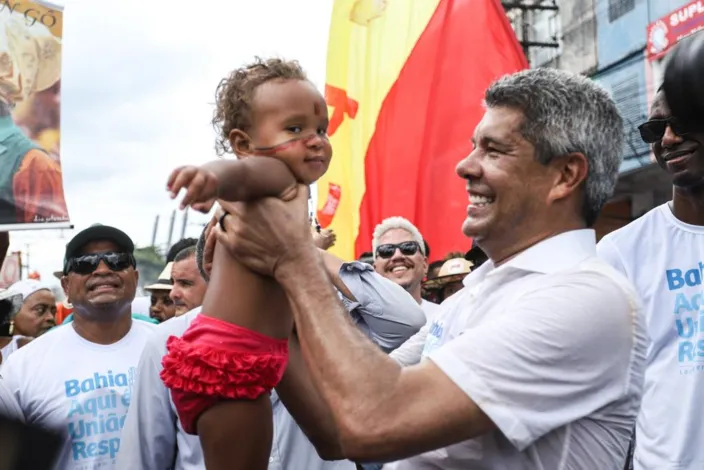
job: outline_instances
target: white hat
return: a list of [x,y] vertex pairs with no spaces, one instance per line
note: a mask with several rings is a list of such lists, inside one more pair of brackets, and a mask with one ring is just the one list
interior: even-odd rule
[[10,316],[12,318],[15,314],[19,312],[23,302],[22,298],[22,294],[8,289],[4,289],[0,288],[0,301],[5,300],[10,300],[13,305],[13,310]]
[[8,290],[22,295],[22,304],[30,296],[40,290],[48,290],[53,293],[51,286],[40,281],[36,280],[29,279],[20,281],[10,286]]
[[173,285],[171,278],[171,271],[173,262],[169,262],[166,266],[160,275],[155,283],[145,287],[144,289],[147,291],[164,290],[170,291],[172,289]]

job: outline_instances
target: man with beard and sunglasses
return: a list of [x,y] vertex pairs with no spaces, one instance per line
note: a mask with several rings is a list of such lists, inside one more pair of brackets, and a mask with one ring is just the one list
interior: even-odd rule
[[56,468],[62,470],[112,469],[120,446],[120,433],[130,401],[140,354],[155,325],[131,318],[131,306],[138,282],[133,241],[118,228],[96,224],[78,233],[66,246],[62,283],[68,299],[74,306],[74,321],[38,338],[12,355],[2,367],[3,383],[15,396],[27,423],[58,431],[64,434],[65,440]]
[[421,299],[421,286],[423,279],[427,273],[428,265],[426,250],[426,245],[419,230],[409,221],[402,217],[391,217],[384,220],[375,228],[372,241],[373,255],[373,265],[377,273],[403,287],[419,303],[429,322],[439,307],[437,304]]
[[643,298],[649,336],[652,342],[648,354],[642,402],[636,426],[636,442],[633,463],[634,469],[685,469],[704,468],[704,448],[699,444],[704,438],[704,428],[698,415],[699,397],[704,389],[704,368],[701,363],[704,352],[704,331],[701,327],[702,277],[704,270],[704,123],[697,124],[683,121],[672,115],[662,86],[658,91],[652,104],[648,121],[639,126],[642,139],[651,146],[656,162],[671,176],[673,183],[672,200],[655,208],[628,225],[604,237],[598,245],[599,256],[629,278]]

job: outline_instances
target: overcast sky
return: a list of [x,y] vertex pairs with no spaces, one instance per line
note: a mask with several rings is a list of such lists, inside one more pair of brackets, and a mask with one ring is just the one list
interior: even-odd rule
[[[179,165],[189,163],[200,164],[216,157],[213,148],[215,134],[210,125],[215,87],[221,78],[256,55],[267,56],[275,55],[299,60],[319,89],[324,85],[327,38],[332,0],[210,0],[206,2],[150,0],[67,0],[55,3],[64,4],[61,155],[65,190],[71,220],[77,231],[97,222],[116,226],[126,231],[138,246],[150,245],[155,215],[161,218],[156,243],[166,244],[170,215],[177,203],[169,199],[164,188],[169,171]],[[61,269],[64,245],[76,231],[43,230],[11,233],[11,250],[30,251],[30,269],[40,271],[43,280],[53,279],[51,272]],[[206,216],[191,213],[186,236],[197,236]],[[182,215],[178,213],[174,241],[180,236]]]

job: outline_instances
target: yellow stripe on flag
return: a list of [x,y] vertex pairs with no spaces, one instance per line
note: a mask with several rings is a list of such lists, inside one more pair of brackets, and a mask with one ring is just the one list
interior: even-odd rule
[[334,156],[327,173],[318,182],[318,212],[321,223],[333,229],[337,235],[336,245],[330,251],[347,261],[355,258],[355,244],[360,222],[360,207],[365,191],[365,157],[369,143],[374,133],[378,114],[384,100],[441,0],[335,0],[328,43],[326,93],[331,121],[330,130]]

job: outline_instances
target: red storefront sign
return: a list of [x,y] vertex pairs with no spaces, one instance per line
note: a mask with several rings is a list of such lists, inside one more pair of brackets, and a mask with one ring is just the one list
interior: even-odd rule
[[652,61],[662,57],[680,40],[700,30],[704,29],[704,0],[696,0],[649,24],[647,30],[646,57]]

